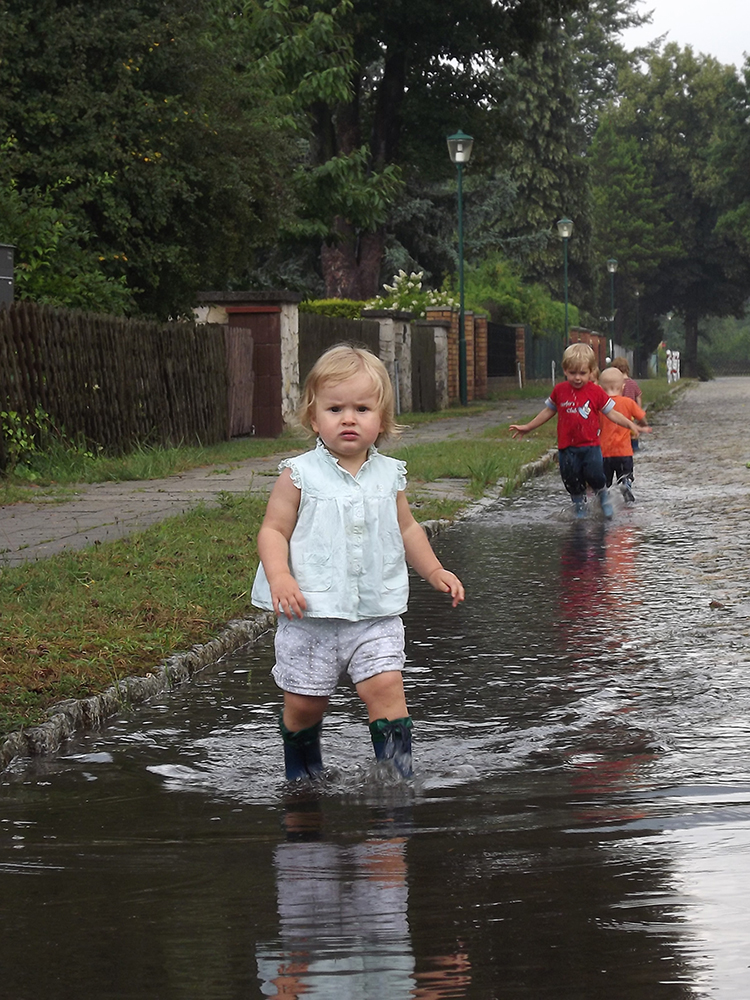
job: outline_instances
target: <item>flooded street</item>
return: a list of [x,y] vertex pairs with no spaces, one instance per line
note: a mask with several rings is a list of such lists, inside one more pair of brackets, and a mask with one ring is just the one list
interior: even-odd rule
[[0,999],[5,1000],[249,1000],[266,997],[384,1000],[567,998],[571,1000],[746,1000],[750,995],[750,474],[750,378],[701,383],[660,416],[636,459],[635,506],[616,500],[614,520],[606,524],[593,503],[586,521],[573,521],[556,469],[435,540],[441,558],[467,584],[466,606],[456,610],[419,580],[414,579],[407,623],[406,693],[415,722],[413,784],[392,779],[373,768],[364,710],[351,691],[342,687],[325,722],[322,746],[331,777],[319,791],[290,794],[284,786],[270,635],[199,674],[192,684],[70,742],[55,756],[16,763],[0,777]]

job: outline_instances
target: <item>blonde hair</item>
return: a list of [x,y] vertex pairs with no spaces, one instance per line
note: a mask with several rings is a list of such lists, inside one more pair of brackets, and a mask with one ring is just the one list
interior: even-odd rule
[[618,356],[612,360],[611,367],[620,370],[627,378],[630,374],[630,367],[626,357]]
[[298,418],[303,427],[311,432],[317,396],[324,384],[334,385],[365,372],[372,380],[382,425],[382,429],[376,443],[389,436],[398,434],[402,428],[396,423],[394,414],[395,406],[393,388],[387,370],[381,360],[367,348],[348,343],[341,343],[328,349],[320,356],[307,376],[303,388],[298,413]]
[[575,343],[566,348],[562,356],[562,369],[566,371],[576,365],[586,366],[592,372],[597,369],[596,356],[593,350],[589,345],[582,343]]
[[616,391],[617,394],[621,394],[621,391],[624,385],[626,377],[622,370],[612,365],[602,372],[600,378],[600,385],[607,391]]

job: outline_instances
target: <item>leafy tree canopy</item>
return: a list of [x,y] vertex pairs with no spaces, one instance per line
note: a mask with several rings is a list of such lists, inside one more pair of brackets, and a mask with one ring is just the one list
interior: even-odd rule
[[[690,375],[697,365],[698,322],[707,315],[739,315],[744,307],[750,275],[750,260],[729,230],[719,225],[721,187],[713,164],[721,137],[744,135],[748,127],[738,110],[738,80],[734,68],[721,65],[712,57],[696,57],[691,50],[668,44],[663,51],[650,54],[643,69],[634,67],[621,72],[622,98],[613,108],[594,145],[599,167],[597,244],[623,250],[616,256],[635,284],[644,285],[639,307],[652,324],[646,329],[652,346],[659,334],[653,318],[673,309],[685,320],[685,372]],[[632,213],[616,186],[622,184],[635,199]],[[613,206],[612,212],[603,211],[606,202]]]
[[[499,136],[502,117],[496,110],[499,83],[491,67],[530,48],[546,29],[548,21],[570,10],[586,8],[587,0],[526,0],[521,4],[496,0],[415,0],[407,5],[400,0],[343,0],[336,4],[321,0],[313,5],[267,0],[263,8],[272,10],[283,28],[293,23],[293,33],[279,33],[274,64],[285,76],[287,88],[297,94],[311,131],[307,168],[314,174],[330,162],[362,157],[362,175],[370,184],[357,183],[343,211],[336,184],[351,175],[348,167],[316,176],[325,180],[326,199],[321,198],[320,184],[302,192],[309,216],[320,221],[326,230],[321,263],[328,293],[366,298],[377,290],[386,241],[382,221],[372,210],[394,204],[397,178],[418,163],[423,180],[436,181],[450,176],[450,167],[443,139],[460,125],[480,139]],[[294,40],[304,24],[304,32],[318,29],[326,74],[309,77],[303,72],[307,48]],[[491,142],[486,141],[483,155],[491,163]],[[342,94],[342,78],[347,75],[347,89]],[[321,85],[307,88],[308,79]]]
[[[465,276],[465,298],[467,306],[475,310],[487,312],[493,322],[509,325],[514,324],[529,325],[535,334],[543,336],[550,334],[561,335],[565,329],[564,304],[553,299],[547,290],[540,284],[524,282],[512,264],[497,253],[487,257],[481,264],[469,268]],[[576,306],[570,304],[568,320],[573,327],[579,323],[579,312]]]
[[124,276],[140,310],[160,315],[178,314],[192,307],[195,291],[244,269],[253,246],[272,236],[280,219],[290,212],[289,183],[290,120],[256,59],[246,59],[252,33],[251,19],[215,2],[139,0],[124,6],[111,0],[59,3],[54,0],[5,0],[0,21],[0,126],[6,139],[0,169],[0,182],[16,182],[20,191],[39,190],[65,217],[75,221],[75,244],[100,260],[103,275],[117,282]]

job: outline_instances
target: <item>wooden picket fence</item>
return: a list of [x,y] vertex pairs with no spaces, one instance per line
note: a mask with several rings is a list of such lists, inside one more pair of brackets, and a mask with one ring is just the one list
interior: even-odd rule
[[[141,444],[164,445],[214,443],[228,437],[227,378],[224,330],[221,326],[149,322],[67,310],[22,301],[0,310],[0,410],[15,411],[22,417],[33,416],[38,407],[50,417],[54,425],[72,439],[82,437],[89,445],[105,449],[108,453],[121,454]],[[0,431],[0,472],[4,467],[5,450]]]

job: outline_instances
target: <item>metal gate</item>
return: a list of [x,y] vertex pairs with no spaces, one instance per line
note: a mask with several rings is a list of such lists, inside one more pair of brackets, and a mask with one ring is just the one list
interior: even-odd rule
[[487,327],[488,336],[487,359],[487,374],[489,378],[506,377],[515,377],[517,373],[516,344],[516,326],[506,325],[488,322]]

